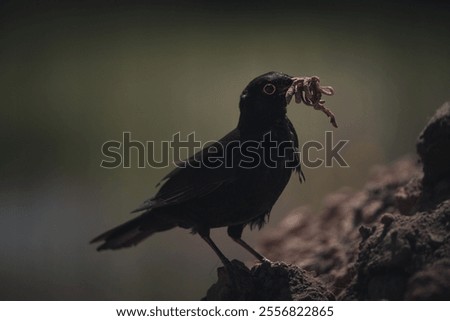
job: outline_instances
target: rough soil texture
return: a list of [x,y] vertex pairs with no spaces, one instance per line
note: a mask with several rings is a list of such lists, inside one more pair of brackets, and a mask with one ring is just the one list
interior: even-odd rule
[[237,284],[230,292],[230,282],[224,270],[219,270],[219,281],[210,288],[205,299],[216,300],[321,300],[336,298],[342,300],[450,300],[450,104],[446,103],[436,113],[420,135],[417,144],[419,159],[407,156],[388,166],[374,168],[370,179],[360,191],[354,192],[344,188],[327,196],[324,201],[324,209],[317,214],[303,206],[289,216],[268,234],[262,245],[262,252],[269,258],[290,263],[265,263],[248,270],[241,262],[233,261]]
[[218,282],[209,289],[204,300],[312,300],[334,300],[334,296],[320,281],[316,279],[308,272],[296,266],[280,262],[265,262],[255,266],[250,270],[240,261],[234,260],[232,263],[232,278],[223,267],[218,269]]

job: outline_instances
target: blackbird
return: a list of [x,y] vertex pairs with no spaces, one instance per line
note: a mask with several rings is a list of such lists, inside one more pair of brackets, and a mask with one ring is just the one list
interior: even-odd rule
[[231,263],[210,238],[210,228],[226,227],[229,236],[261,261],[268,260],[241,239],[242,233],[245,226],[261,228],[265,223],[273,206],[286,186],[293,172],[297,172],[301,183],[304,179],[298,151],[299,141],[293,125],[286,115],[287,109],[286,93],[293,83],[295,78],[279,72],[269,72],[252,80],[242,92],[239,105],[240,115],[237,127],[217,142],[206,147],[192,156],[163,178],[161,187],[155,196],[147,200],[133,212],[142,212],[139,216],[94,238],[91,243],[102,242],[97,250],[118,249],[136,245],[154,233],[178,227],[189,229],[194,233],[198,233],[216,253],[226,267]]

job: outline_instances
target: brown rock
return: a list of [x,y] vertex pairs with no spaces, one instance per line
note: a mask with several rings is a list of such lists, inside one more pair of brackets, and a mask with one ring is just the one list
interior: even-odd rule
[[285,301],[296,300],[333,300],[334,296],[321,282],[317,280],[309,273],[296,266],[290,265],[280,262],[266,262],[255,266],[250,270],[240,261],[234,260],[232,263],[233,270],[230,272],[226,271],[223,267],[218,269],[218,281],[210,287],[204,300],[281,300]]

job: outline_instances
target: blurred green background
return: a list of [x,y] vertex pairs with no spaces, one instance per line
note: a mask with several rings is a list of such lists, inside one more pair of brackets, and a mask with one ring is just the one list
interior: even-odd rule
[[[319,75],[324,85],[333,85],[337,94],[327,100],[327,105],[335,112],[340,128],[335,130],[335,139],[350,139],[342,154],[351,167],[306,169],[307,183],[301,185],[293,178],[273,210],[268,230],[297,206],[308,204],[319,210],[323,196],[341,186],[362,187],[372,165],[387,163],[406,153],[414,153],[416,137],[433,111],[450,97],[450,6],[435,2],[277,1],[224,2],[182,1],[111,1],[107,2],[71,1],[0,1],[0,243],[0,299],[83,299],[127,299],[158,300],[200,299],[216,278],[216,268],[222,264],[201,238],[180,229],[158,234],[133,249],[98,253],[87,242],[101,232],[132,217],[128,212],[157,191],[153,186],[171,169],[100,169],[101,146],[106,140],[121,139],[122,131],[131,131],[133,139],[158,141],[170,139],[178,130],[185,135],[193,131],[203,141],[220,138],[236,125],[238,117],[238,97],[248,82],[262,73],[275,70],[298,76]],[[325,130],[333,130],[323,114],[301,105],[290,104],[289,115],[302,141],[323,139]],[[228,257],[241,259],[252,265],[253,259],[227,237],[225,229],[218,229],[211,234]],[[246,231],[243,237],[256,246],[263,232]]]

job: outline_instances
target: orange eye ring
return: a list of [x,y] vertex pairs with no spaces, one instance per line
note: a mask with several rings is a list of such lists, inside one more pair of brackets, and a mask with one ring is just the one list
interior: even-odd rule
[[268,95],[272,95],[273,94],[276,92],[276,88],[274,84],[269,83],[267,84],[263,87],[263,92]]

